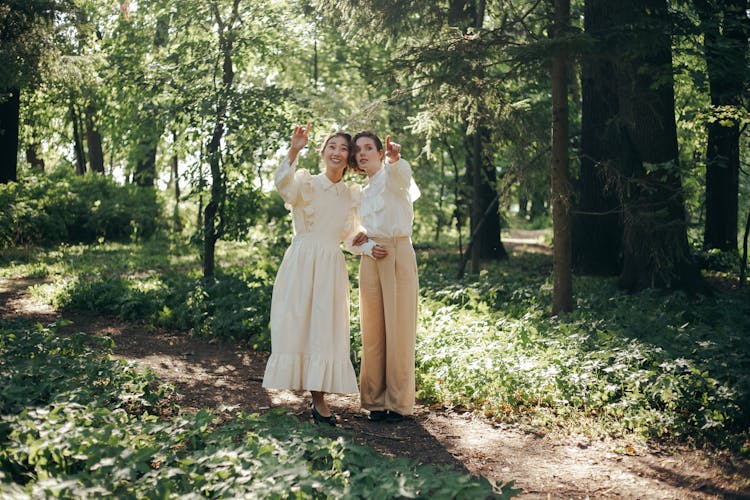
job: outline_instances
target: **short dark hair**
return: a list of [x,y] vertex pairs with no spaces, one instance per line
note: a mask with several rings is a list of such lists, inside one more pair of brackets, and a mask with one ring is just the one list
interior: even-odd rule
[[[336,131],[331,133],[325,138],[319,151],[321,158],[329,141],[335,137],[342,137],[348,142],[349,146],[349,154],[347,160],[347,167],[356,168],[356,161],[354,157],[354,142],[351,135],[349,133],[342,131]],[[343,172],[346,173],[346,168]]]
[[384,150],[382,142],[378,136],[374,132],[367,130],[361,131],[356,134],[353,139],[353,143],[356,148],[356,143],[358,139],[364,137],[372,139],[374,142],[378,151],[382,151]]

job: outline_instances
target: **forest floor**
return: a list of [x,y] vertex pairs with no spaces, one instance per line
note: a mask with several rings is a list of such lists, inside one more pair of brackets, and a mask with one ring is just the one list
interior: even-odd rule
[[[625,453],[621,442],[592,440],[585,437],[532,433],[514,425],[494,423],[457,408],[437,408],[418,405],[414,417],[398,424],[370,423],[360,408],[357,396],[329,396],[329,404],[340,420],[338,429],[320,429],[328,435],[342,434],[385,455],[412,458],[422,463],[447,464],[455,469],[503,483],[512,480],[522,492],[519,498],[615,498],[676,499],[750,498],[750,461],[723,451],[696,450],[685,447],[628,447]],[[259,413],[282,405],[303,419],[309,419],[309,396],[299,392],[267,390],[260,386],[268,353],[251,351],[231,343],[211,341],[176,332],[163,331],[107,317],[65,313],[64,318],[73,322],[62,330],[108,335],[115,341],[114,356],[150,369],[160,378],[176,387],[182,411],[188,412],[206,408],[224,411],[236,409]],[[63,314],[35,300],[28,294],[28,287],[42,280],[0,278],[0,315],[5,318],[22,318],[45,325],[63,319]]]

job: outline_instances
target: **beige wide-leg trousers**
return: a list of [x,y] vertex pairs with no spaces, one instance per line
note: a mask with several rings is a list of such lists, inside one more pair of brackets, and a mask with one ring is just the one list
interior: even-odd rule
[[389,251],[388,256],[377,260],[367,256],[361,258],[359,272],[360,313],[363,350],[361,363],[360,384],[361,406],[369,410],[391,410],[404,415],[412,415],[415,401],[415,349],[417,318],[418,280],[415,254],[409,237],[372,239]]

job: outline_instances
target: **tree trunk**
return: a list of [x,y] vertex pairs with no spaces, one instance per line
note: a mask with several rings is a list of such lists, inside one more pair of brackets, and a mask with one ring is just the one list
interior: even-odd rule
[[224,22],[215,3],[211,3],[218,30],[219,43],[222,54],[222,81],[217,97],[215,120],[212,136],[206,148],[211,174],[212,183],[210,193],[210,197],[205,209],[204,218],[203,274],[205,280],[213,280],[215,273],[215,245],[223,232],[222,223],[222,215],[226,193],[226,189],[221,164],[221,155],[220,146],[224,131],[227,109],[233,83],[234,75],[232,57],[232,52],[234,37],[231,28],[239,16],[238,10],[239,0],[234,0],[231,18],[228,23]]
[[445,159],[443,155],[441,155],[440,162],[440,184],[438,194],[438,207],[436,220],[434,241],[437,243],[439,241],[442,229],[445,223],[445,219],[443,211],[444,209],[444,202],[446,185],[445,170]]
[[96,108],[90,102],[85,111],[85,119],[89,164],[92,171],[97,173],[104,174],[104,159],[101,136],[95,123]]
[[[485,220],[480,230],[481,236],[479,243],[480,248],[479,255],[481,259],[501,260],[509,258],[501,239],[501,226],[499,210],[499,202],[496,198],[498,192],[496,167],[492,161],[489,152],[491,142],[490,131],[483,127],[480,134],[481,140],[479,154],[480,180],[476,197]],[[485,212],[491,203],[495,208],[485,215]]]
[[0,91],[0,116],[0,183],[6,183],[17,180],[17,166],[18,146],[19,124],[20,100],[20,88],[12,88],[8,89],[2,88]]
[[[490,130],[483,124],[481,103],[475,128],[475,132],[467,144],[467,158],[472,158],[467,164],[467,175],[471,189],[471,215],[470,226],[472,234],[471,261],[471,272],[475,274],[479,273],[481,259],[503,259],[509,257],[501,241],[500,228],[500,217],[496,205],[494,210],[487,213],[488,205],[497,203],[496,196],[497,191],[495,167],[487,151],[490,144]],[[470,26],[479,29],[484,25],[485,2],[481,0],[452,0],[449,5],[448,20],[450,25],[461,27],[465,32]],[[474,72],[478,78],[483,78],[483,67],[466,68]]]
[[[722,107],[730,107],[737,111],[741,108],[746,72],[739,69],[744,67],[748,49],[748,22],[745,12],[747,0],[726,0],[717,4],[709,0],[695,0],[699,12],[704,39],[704,50],[710,87],[711,104],[715,113],[722,113]],[[706,214],[704,232],[704,247],[737,252],[739,170],[740,161],[739,148],[740,129],[738,117],[725,116],[708,124],[708,137],[706,155]]]
[[617,78],[621,128],[621,196],[623,200],[624,229],[623,246],[623,268],[620,278],[621,286],[630,291],[653,287],[677,288],[695,290],[702,286],[699,272],[691,257],[688,246],[684,204],[678,160],[677,137],[674,110],[674,99],[670,36],[665,24],[668,17],[666,0],[636,0],[627,4],[613,3],[616,13],[616,25],[624,26],[617,52]]
[[177,146],[178,134],[177,130],[173,130],[173,144],[172,169],[171,173],[174,184],[175,203],[173,212],[174,232],[182,232],[182,226],[179,209],[181,193],[180,188],[179,176]]
[[44,173],[45,169],[45,165],[44,160],[40,157],[39,152],[40,142],[32,142],[31,144],[27,145],[25,153],[26,153],[26,160],[29,164],[33,172]]
[[131,159],[135,164],[135,168],[133,178],[135,184],[141,187],[153,187],[156,176],[156,159],[159,143],[163,130],[163,124],[161,120],[157,115],[156,106],[152,103],[146,103],[142,115],[141,122],[136,125],[138,128],[135,134],[137,142],[135,148],[131,153]]
[[[553,56],[551,73],[552,81],[552,159],[551,163],[553,234],[554,247],[553,252],[553,295],[552,314],[572,311],[571,234],[568,162],[568,143],[569,127],[567,77],[567,55],[560,46],[557,53]],[[570,23],[570,0],[554,0],[555,22],[552,38],[560,38],[564,36]]]
[[482,241],[484,234],[477,229],[480,222],[483,210],[480,193],[481,187],[481,170],[482,157],[481,130],[477,130],[472,138],[470,152],[471,150],[471,157],[470,168],[466,168],[469,175],[471,190],[471,205],[470,232],[472,236],[469,243],[471,246],[466,250],[470,253],[471,265],[471,274],[478,274],[480,271]]
[[134,175],[134,180],[137,185],[143,187],[153,187],[156,175],[156,169],[155,165],[158,146],[158,139],[144,139],[139,146],[139,155],[136,163]]
[[617,126],[618,104],[616,81],[608,37],[615,27],[609,14],[606,0],[587,0],[584,9],[584,24],[586,33],[596,41],[596,45],[584,58],[582,64],[582,102],[580,173],[578,184],[578,203],[573,215],[572,259],[575,270],[583,274],[614,276],[621,272],[622,225],[617,194],[611,187],[611,171],[616,171],[616,159],[620,149]]
[[518,204],[518,216],[525,219],[528,214],[528,209],[529,201],[528,196],[524,195],[519,197]]
[[743,250],[740,265],[740,287],[744,287],[746,280],[746,273],[748,257],[748,241],[750,237],[750,211],[748,211],[745,226],[743,238]]
[[81,121],[77,111],[74,97],[71,94],[69,107],[73,133],[74,147],[76,174],[80,175],[84,175],[86,171],[86,161],[83,143],[81,135]]

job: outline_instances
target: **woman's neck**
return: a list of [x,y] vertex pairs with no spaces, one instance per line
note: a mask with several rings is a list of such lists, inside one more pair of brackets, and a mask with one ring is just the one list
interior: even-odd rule
[[343,171],[339,171],[327,168],[325,174],[329,180],[333,183],[337,183],[341,181],[343,177]]
[[374,176],[380,172],[383,168],[383,164],[381,163],[378,169],[374,171],[367,171],[368,179],[372,178]]

